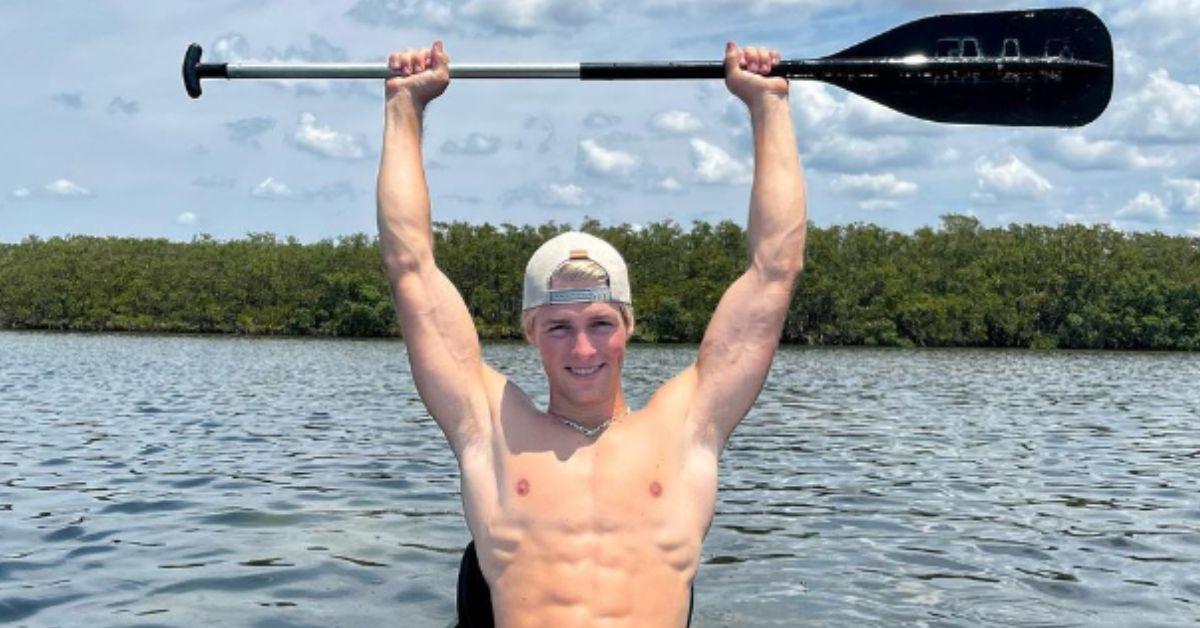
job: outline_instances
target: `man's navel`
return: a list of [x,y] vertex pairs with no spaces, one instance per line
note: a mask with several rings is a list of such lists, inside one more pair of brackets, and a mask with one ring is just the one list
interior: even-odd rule
[[660,497],[662,495],[663,489],[662,485],[657,481],[652,481],[649,486],[649,491],[651,495],[656,498]]

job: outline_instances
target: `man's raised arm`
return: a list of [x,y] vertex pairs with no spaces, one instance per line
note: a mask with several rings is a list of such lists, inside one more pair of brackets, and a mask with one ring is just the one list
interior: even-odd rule
[[753,127],[755,167],[748,222],[749,269],[726,290],[704,335],[694,372],[683,374],[695,387],[688,413],[689,419],[696,422],[704,442],[720,450],[731,432],[750,409],[766,379],[788,309],[792,287],[803,266],[806,225],[806,193],[788,103],[788,84],[785,78],[764,76],[779,59],[779,52],[755,47],[740,49],[730,41],[725,51],[726,83],[730,91],[747,105]]
[[476,330],[461,295],[434,262],[429,196],[423,168],[421,146],[422,119],[426,105],[446,90],[449,82],[449,58],[438,41],[431,48],[390,55],[389,65],[403,76],[387,80],[383,147],[377,186],[377,214],[383,258],[418,393],[458,455],[466,445],[478,439],[487,424],[488,407],[484,389],[484,369]]

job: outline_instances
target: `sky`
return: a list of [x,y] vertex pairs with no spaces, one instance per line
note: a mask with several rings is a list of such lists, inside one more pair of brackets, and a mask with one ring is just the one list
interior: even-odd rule
[[[383,61],[389,52],[443,40],[453,63],[619,61],[720,59],[726,40],[778,48],[785,58],[823,57],[909,20],[947,11],[1046,7],[1046,2],[907,0],[876,2],[861,0],[334,0],[309,4],[272,0],[25,2],[0,2],[0,77],[0,242],[72,234],[148,237],[187,241],[202,233],[226,240],[264,231],[308,241],[376,231],[374,193],[383,118],[381,81],[210,81],[199,101],[186,97],[179,74],[183,52],[192,41],[205,47],[205,61]],[[1114,101],[1098,121],[1080,129],[1039,129],[944,125],[915,120],[831,86],[793,80],[789,99],[809,192],[809,218],[821,226],[865,221],[901,231],[935,225],[948,212],[975,215],[984,225],[1085,223],[1200,237],[1200,18],[1200,0],[1101,0],[1081,4],[1099,14],[1112,31],[1117,60]],[[434,220],[500,224],[570,223],[593,217],[605,224],[734,220],[745,225],[753,158],[748,116],[720,81],[624,82],[457,80],[426,112],[424,147]]]

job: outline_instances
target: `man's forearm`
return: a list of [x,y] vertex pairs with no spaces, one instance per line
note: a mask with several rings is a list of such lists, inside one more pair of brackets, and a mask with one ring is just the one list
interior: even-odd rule
[[386,105],[383,146],[377,185],[377,218],[384,261],[389,270],[401,272],[413,270],[432,261],[433,246],[430,213],[430,201],[422,161],[421,138],[423,107],[400,96]]
[[754,136],[755,152],[755,169],[748,224],[748,244],[751,264],[765,273],[768,278],[789,280],[802,270],[806,229],[806,191],[787,98],[767,95],[749,107]]

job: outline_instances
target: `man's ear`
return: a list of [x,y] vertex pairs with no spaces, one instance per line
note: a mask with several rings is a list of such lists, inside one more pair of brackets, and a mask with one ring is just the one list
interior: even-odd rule
[[536,312],[522,311],[521,325],[524,337],[530,345],[536,345],[534,338],[536,319]]

